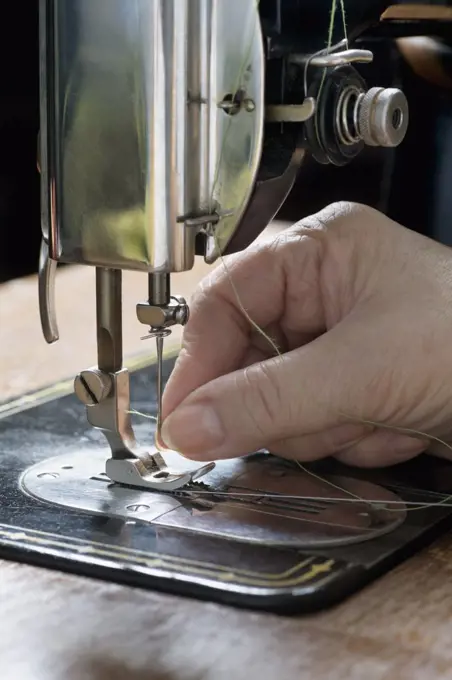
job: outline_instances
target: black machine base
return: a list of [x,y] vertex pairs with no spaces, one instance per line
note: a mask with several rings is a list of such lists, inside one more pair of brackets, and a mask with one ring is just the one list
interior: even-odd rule
[[[108,488],[108,484],[93,475],[93,485],[75,486],[72,472],[51,480],[55,490],[61,482],[61,499],[57,504],[30,492],[28,478],[50,459],[56,463],[69,456],[83,467],[90,456],[100,461],[106,450],[104,437],[88,425],[84,407],[60,385],[0,407],[0,557],[128,585],[221,602],[227,604],[288,614],[297,614],[317,610],[339,602],[414,553],[452,525],[452,507],[437,504],[452,492],[452,463],[424,455],[410,463],[379,471],[365,472],[347,468],[329,460],[308,468],[317,475],[348,480],[349,489],[367,488],[367,512],[342,511],[342,525],[360,514],[367,519],[353,528],[350,534],[322,520],[321,512],[330,518],[337,508],[280,495],[277,500],[264,498],[269,479],[289,480],[292,485],[307,479],[295,464],[259,454],[238,462],[241,472],[232,474],[229,484],[214,487],[236,494],[232,501],[221,493],[206,505],[201,494],[195,503],[181,499],[156,521],[139,512],[148,507],[142,496],[152,492]],[[155,377],[154,365],[136,369],[131,376],[132,405],[136,410],[152,413],[156,405],[150,403]],[[152,422],[144,419],[136,421],[137,438],[152,441]],[[107,494],[127,496],[127,512],[116,511]],[[262,492],[262,498],[246,496],[244,489]],[[173,358],[165,361],[166,376],[172,370]],[[365,540],[359,540],[365,529],[374,532]],[[373,528],[366,525],[373,512]],[[402,499],[406,505],[394,503],[394,499]],[[80,487],[80,509],[76,506]],[[134,493],[140,502],[133,503]]]

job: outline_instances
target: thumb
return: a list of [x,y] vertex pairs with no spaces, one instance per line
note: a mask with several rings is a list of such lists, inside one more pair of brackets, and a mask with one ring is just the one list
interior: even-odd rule
[[[216,379],[194,391],[163,422],[161,437],[165,446],[195,460],[208,460],[234,457],[267,447],[274,441],[315,433],[341,423],[341,413],[349,412],[352,407],[350,400],[361,382],[362,373],[353,368],[353,352],[348,341],[340,338],[339,326],[307,345],[270,360],[264,361]],[[345,351],[337,351],[340,346]]]

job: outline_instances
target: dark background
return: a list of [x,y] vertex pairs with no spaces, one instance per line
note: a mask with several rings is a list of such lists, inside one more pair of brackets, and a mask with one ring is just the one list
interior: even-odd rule
[[24,2],[2,2],[0,29],[0,280],[23,275],[36,271],[40,239],[39,177],[36,169],[39,117],[38,0],[28,0]]
[[[450,93],[442,91],[415,77],[408,66],[396,55],[390,40],[369,45],[382,56],[377,60],[378,71],[365,70],[370,84],[390,85],[395,76],[396,84],[403,87],[410,103],[410,129],[405,141],[398,151],[367,152],[346,168],[324,167],[310,163],[302,174],[280,216],[294,221],[302,216],[314,212],[333,200],[354,200],[374,205],[407,226],[452,244],[452,98]],[[38,47],[38,0],[2,3],[0,33],[0,282],[35,272],[37,268],[40,234],[39,180],[36,165],[39,118]],[[308,12],[325,16],[332,0],[303,0]],[[360,8],[370,0],[346,0],[346,6]],[[433,2],[429,4],[449,4],[445,2]]]

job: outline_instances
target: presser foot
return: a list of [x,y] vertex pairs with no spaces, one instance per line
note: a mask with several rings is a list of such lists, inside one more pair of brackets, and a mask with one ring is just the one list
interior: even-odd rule
[[130,397],[129,374],[126,368],[110,374],[95,368],[91,368],[81,373],[75,380],[75,392],[79,399],[86,405],[88,422],[96,429],[101,431],[107,440],[111,453],[105,464],[105,475],[113,482],[133,487],[151,490],[170,491],[180,489],[211,471],[215,465],[214,463],[198,465],[194,463],[192,469],[180,471],[175,467],[168,467],[164,456],[156,449],[152,452],[140,450],[137,446],[130,418]]
[[153,491],[170,492],[184,488],[209,472],[215,467],[214,463],[206,464],[194,469],[182,472],[167,466],[165,461],[159,453],[149,454],[153,464],[150,470],[142,459],[126,459],[120,460],[111,458],[106,461],[105,470],[106,474],[111,481],[128,486],[153,490]]

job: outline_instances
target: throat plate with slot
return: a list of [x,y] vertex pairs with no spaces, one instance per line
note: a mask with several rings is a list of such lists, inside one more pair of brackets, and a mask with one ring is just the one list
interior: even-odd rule
[[[103,472],[107,455],[104,451],[95,450],[66,454],[46,460],[27,469],[21,479],[21,485],[28,494],[42,501],[92,514],[123,519],[132,519],[185,533],[194,533],[252,544],[270,545],[303,549],[347,545],[370,540],[394,530],[404,521],[406,514],[405,506],[394,493],[369,482],[345,477],[331,477],[333,486],[286,462],[264,453],[259,453],[241,460],[223,461],[202,477],[202,483],[191,482],[182,490],[163,492],[140,490],[112,483]],[[173,452],[167,452],[167,465],[182,472],[194,465]]]

